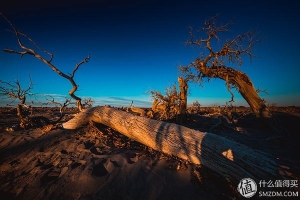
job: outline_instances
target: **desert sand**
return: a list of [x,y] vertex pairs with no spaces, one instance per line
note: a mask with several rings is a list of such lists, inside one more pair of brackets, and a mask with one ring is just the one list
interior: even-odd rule
[[[120,134],[109,127],[99,124],[92,123],[77,130],[65,130],[60,126],[55,127],[47,125],[43,120],[35,127],[25,130],[17,127],[18,119],[13,108],[1,108],[0,121],[0,199],[94,199],[237,199],[241,198],[234,184],[212,171],[200,165],[195,165],[171,156],[155,151]],[[249,112],[235,123],[226,126],[222,125],[214,127],[220,114],[205,112],[194,114],[189,114],[185,126],[202,131],[210,131],[267,153],[274,157],[282,168],[282,174],[300,180],[299,137],[300,110],[294,107],[278,109],[275,113],[277,118],[285,128],[285,133],[279,137],[270,130],[262,126],[256,118]],[[55,120],[60,116],[56,108],[35,108],[33,116],[43,116],[51,120]],[[71,108],[66,113],[61,122],[69,121],[77,111]]]

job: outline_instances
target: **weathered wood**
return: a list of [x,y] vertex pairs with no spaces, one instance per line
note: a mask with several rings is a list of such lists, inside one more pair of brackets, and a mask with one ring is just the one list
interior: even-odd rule
[[220,136],[214,134],[197,131],[186,127],[171,123],[164,122],[138,116],[109,107],[94,107],[78,114],[75,118],[63,124],[64,129],[75,129],[85,124],[90,120],[95,122],[104,124],[114,129],[128,137],[156,150],[172,155],[196,164],[201,164],[213,170],[223,176],[236,182],[243,178],[248,177],[258,180],[265,179],[269,180],[277,176],[277,166],[275,161],[270,157],[262,152],[250,148],[246,146]]
[[183,124],[184,118],[185,118],[185,114],[187,109],[187,97],[188,87],[187,80],[181,77],[178,77],[178,81],[180,90],[179,99],[180,99],[179,104],[179,109],[177,114],[176,112],[176,123],[179,124]]
[[131,106],[130,105],[130,110],[135,113],[139,114],[141,116],[146,116],[147,113],[146,113],[145,109],[135,107]]

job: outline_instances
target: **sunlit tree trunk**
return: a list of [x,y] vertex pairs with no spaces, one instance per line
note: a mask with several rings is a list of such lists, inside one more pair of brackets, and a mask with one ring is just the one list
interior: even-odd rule
[[276,179],[277,175],[277,165],[273,158],[261,152],[253,149],[228,139],[214,134],[197,131],[177,124],[160,121],[138,116],[116,109],[108,107],[95,107],[86,110],[78,114],[71,120],[63,124],[64,129],[75,129],[86,124],[90,121],[106,125],[116,130],[129,138],[141,143],[158,151],[181,158],[195,164],[201,164],[211,169],[220,174],[220,175],[236,182],[243,178],[248,177],[258,180],[265,179]]
[[23,114],[22,104],[18,104],[16,108],[17,108],[17,115],[20,119],[21,118],[23,117],[22,112]]
[[22,120],[23,116],[23,105],[25,105],[26,99],[25,95],[22,97],[20,97],[21,102],[19,102],[21,103],[17,105],[17,116],[21,118]]
[[179,99],[180,97],[179,104],[179,108],[178,112],[176,116],[176,122],[179,124],[183,124],[185,118],[187,106],[187,95],[188,87],[187,80],[181,77],[178,77],[179,88],[180,90]]
[[[278,132],[280,128],[276,128],[277,124],[275,119],[265,104],[264,100],[260,98],[253,84],[248,76],[240,71],[226,66],[228,64],[235,64],[242,65],[243,61],[243,55],[247,55],[251,59],[253,55],[251,51],[252,45],[260,40],[255,39],[257,33],[252,31],[247,32],[236,36],[232,39],[226,39],[222,45],[220,34],[228,31],[228,25],[231,23],[218,25],[216,22],[216,17],[211,18],[204,23],[204,27],[198,31],[204,32],[205,37],[195,38],[192,27],[190,30],[190,40],[186,43],[190,45],[195,45],[203,49],[205,52],[198,58],[189,65],[181,68],[182,71],[188,76],[192,77],[193,79],[201,82],[203,78],[219,78],[224,80],[229,91],[232,97],[232,101],[234,100],[234,96],[231,91],[231,87],[236,88],[249,105],[256,116],[260,118],[275,131]],[[221,45],[213,45],[211,44],[216,41]]]
[[263,100],[259,96],[252,82],[248,76],[244,73],[226,66],[209,67],[201,66],[201,63],[198,69],[203,75],[204,76],[212,78],[219,78],[224,80],[229,84],[236,88],[249,105],[256,116],[262,118],[268,118],[272,117],[272,115],[269,110],[266,106]]

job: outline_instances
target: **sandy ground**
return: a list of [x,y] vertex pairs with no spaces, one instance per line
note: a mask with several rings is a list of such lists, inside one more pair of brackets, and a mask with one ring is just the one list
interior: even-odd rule
[[[77,130],[64,130],[58,126],[49,132],[44,124],[25,130],[17,129],[12,131],[11,127],[15,127],[18,122],[13,110],[2,108],[0,116],[0,199],[117,199],[238,199],[242,197],[237,193],[235,186],[212,171],[202,166],[197,166],[175,158],[160,153],[127,138],[108,127],[98,124],[90,124]],[[217,134],[247,145],[252,148],[259,149],[275,157],[281,166],[284,166],[286,173],[298,180],[300,176],[299,141],[299,130],[300,116],[298,111],[288,111],[284,110],[276,113],[277,118],[281,121],[286,130],[284,137],[276,140],[267,140],[273,136],[272,132],[261,126],[253,115],[248,114],[230,127],[220,126],[211,129],[219,117],[205,113],[189,116],[185,126],[203,131],[212,131]],[[58,119],[57,110],[46,108],[34,112],[35,116],[44,116],[52,120]],[[69,110],[63,121],[70,119],[75,110]]]

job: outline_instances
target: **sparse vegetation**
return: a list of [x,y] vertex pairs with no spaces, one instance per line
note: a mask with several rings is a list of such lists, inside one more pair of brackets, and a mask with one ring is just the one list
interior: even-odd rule
[[[25,90],[21,85],[19,79],[18,79],[14,82],[7,82],[0,80],[0,96],[3,96],[11,100],[10,104],[11,104],[18,100],[19,102],[16,107],[17,113],[16,112],[17,115],[20,119],[20,127],[25,128],[31,125],[31,120],[28,114],[32,113],[32,109],[31,105],[27,104],[26,99],[27,101],[27,96],[32,96],[34,95],[31,90],[33,89],[33,82],[30,76],[29,77],[29,84],[27,88]],[[25,108],[29,109],[30,113],[26,113],[25,113],[23,108]]]
[[[44,63],[51,68],[51,69],[62,77],[66,79],[71,83],[72,87],[73,88],[69,91],[69,95],[76,101],[76,106],[78,107],[79,111],[82,111],[83,107],[81,100],[82,99],[75,95],[76,90],[77,92],[78,86],[74,79],[75,74],[81,65],[89,61],[90,60],[90,56],[89,55],[84,59],[80,62],[75,65],[75,67],[72,72],[68,75],[64,73],[60,70],[53,64],[52,63],[53,58],[53,54],[45,50],[38,46],[38,44],[26,34],[16,29],[12,23],[1,13],[0,14],[4,19],[5,19],[12,29],[11,33],[15,34],[18,44],[22,51],[15,50],[6,48],[2,50],[9,53],[19,54],[23,56],[27,54],[33,56]],[[27,46],[23,43],[21,38],[25,38],[25,40],[33,45],[36,49],[31,48]],[[48,55],[50,57],[47,59],[39,53],[37,53],[40,52]]]
[[[19,130],[12,134],[1,133],[0,148],[1,157],[0,164],[0,192],[13,189],[14,197],[36,198],[43,197],[44,193],[47,198],[64,198],[56,194],[66,192],[57,187],[68,188],[78,188],[79,193],[67,193],[66,198],[75,199],[85,198],[102,199],[101,197],[128,197],[129,192],[119,191],[123,196],[112,195],[124,183],[134,183],[138,178],[138,183],[153,183],[152,179],[162,184],[154,186],[162,190],[160,186],[166,187],[165,179],[183,181],[198,194],[206,178],[214,188],[205,187],[205,193],[214,193],[205,196],[210,198],[237,196],[233,191],[241,177],[248,177],[259,180],[299,179],[299,173],[294,160],[298,155],[289,151],[299,144],[292,139],[282,135],[266,136],[272,132],[259,125],[258,118],[265,119],[274,130],[279,130],[274,125],[272,110],[290,112],[295,109],[295,113],[299,114],[299,107],[279,108],[274,104],[267,105],[259,96],[260,89],[255,90],[249,76],[239,70],[226,66],[228,63],[241,65],[243,54],[252,57],[251,48],[257,41],[255,32],[247,32],[223,43],[218,51],[213,48],[212,42],[221,40],[217,34],[228,31],[228,24],[218,26],[215,17],[206,21],[204,25],[205,38],[195,39],[193,30],[190,31],[190,39],[186,44],[199,46],[207,51],[189,65],[181,67],[183,74],[178,79],[178,86],[174,84],[162,93],[158,91],[150,91],[153,101],[151,109],[134,107],[133,102],[126,110],[107,106],[92,107],[95,102],[90,98],[82,99],[74,94],[79,89],[74,80],[74,75],[82,64],[89,61],[89,56],[75,66],[71,74],[65,74],[52,64],[53,55],[42,49],[28,36],[14,27],[12,23],[0,13],[12,28],[21,50],[4,49],[5,52],[23,55],[31,55],[40,60],[61,76],[71,82],[72,88],[69,92],[70,98],[65,98],[65,102],[59,102],[50,96],[46,96],[47,102],[42,105],[55,105],[55,108],[42,108],[38,109],[46,123],[42,127],[34,127],[29,131]],[[201,81],[205,78],[219,78],[224,80],[227,88],[234,102],[233,88],[238,90],[252,108],[252,114],[247,107],[237,107],[228,102],[225,106],[214,105],[204,108],[197,99],[187,108],[188,81]],[[17,107],[17,114],[21,119],[21,127],[29,123],[27,115],[24,115],[22,107],[26,106],[26,96],[31,95],[32,80],[26,89],[22,88],[18,80],[14,83],[0,81],[0,95],[20,101]],[[14,120],[7,118],[11,111],[0,108],[1,125],[0,131],[4,131],[1,126],[14,125]],[[299,121],[299,117],[281,113],[277,115],[288,124],[292,121]],[[171,178],[162,176],[164,170],[172,169],[172,173],[183,172],[179,177],[177,173]],[[76,112],[66,106],[73,104],[72,99],[76,101],[76,106],[81,112],[72,117]],[[292,136],[298,134],[294,122],[291,127],[285,126]],[[83,196],[87,191],[81,188],[82,184],[89,186],[94,193]],[[36,49],[24,46],[21,38],[32,44]],[[223,182],[222,189],[226,188],[226,192],[217,190],[221,179]],[[56,126],[47,119],[56,119],[55,123],[62,122],[62,126]],[[38,51],[48,55],[50,59],[45,59]],[[49,195],[49,191],[60,191],[54,195]],[[65,110],[69,114],[63,119]],[[272,144],[266,148],[265,142]],[[52,113],[59,111],[59,116]],[[21,154],[16,148],[22,149]],[[217,181],[211,181],[213,177]],[[101,185],[104,180],[105,186]]]
[[189,113],[192,114],[198,114],[199,110],[200,112],[201,105],[198,100],[195,100],[188,109]]
[[[220,35],[225,32],[228,32],[228,26],[232,23],[230,22],[224,25],[217,24],[217,16],[209,19],[204,22],[204,27],[198,31],[200,33],[204,33],[204,35],[195,35],[195,32],[191,26],[190,31],[190,38],[185,44],[199,47],[203,52],[199,57],[188,65],[180,68],[183,74],[190,79],[201,83],[203,79],[219,78],[225,81],[226,87],[231,95],[230,103],[234,101],[234,95],[231,90],[234,88],[239,92],[249,105],[256,116],[260,118],[276,131],[280,131],[280,127],[278,127],[278,122],[274,121],[272,114],[266,105],[263,99],[259,97],[258,92],[255,88],[254,85],[248,75],[242,72],[238,69],[235,69],[226,65],[229,64],[241,66],[243,63],[244,56],[253,57],[252,46],[261,40],[256,39],[257,35],[257,32],[251,31],[238,35],[232,39],[229,39],[222,41]],[[222,46],[218,49],[215,49],[214,43],[222,44],[216,46]]]
[[166,120],[176,118],[176,122],[179,124],[182,124],[184,120],[187,108],[187,94],[188,88],[187,79],[181,78],[183,77],[178,77],[179,92],[178,90],[175,84],[174,84],[170,87],[166,88],[165,93],[164,95],[158,91],[150,91],[151,95],[154,100],[152,106],[152,110],[154,113],[159,115],[158,118],[162,120]]

